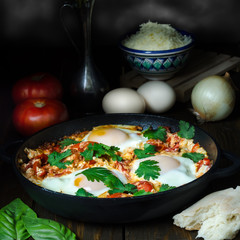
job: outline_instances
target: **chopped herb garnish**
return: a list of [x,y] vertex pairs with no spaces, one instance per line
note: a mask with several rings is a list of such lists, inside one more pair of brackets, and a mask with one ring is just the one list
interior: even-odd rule
[[175,186],[170,186],[167,184],[162,184],[160,190],[159,188],[159,192],[167,191],[168,190],[176,188]]
[[140,149],[134,149],[134,153],[137,157],[139,159],[145,158],[150,156],[154,156],[155,152],[156,154],[155,146],[153,145],[148,144],[144,144],[144,150]]
[[96,197],[94,195],[88,192],[83,188],[81,188],[79,189],[78,190],[76,193],[76,196],[89,197]]
[[200,153],[194,152],[190,152],[188,153],[184,153],[183,152],[182,157],[189,158],[195,163],[196,163],[201,160],[205,157],[205,155]]
[[82,174],[86,176],[89,181],[102,181],[109,189],[110,187],[109,194],[120,193],[124,193],[122,192],[129,193],[133,193],[137,192],[137,188],[135,185],[127,183],[128,184],[124,184],[114,175],[113,175],[111,171],[105,168],[101,167],[92,167],[94,168],[87,169],[81,172],[80,174]]
[[111,171],[105,168],[101,167],[92,167],[94,168],[90,168],[85,170],[80,173],[76,174],[77,175],[82,174],[86,176],[88,180],[94,182],[92,181],[96,181],[95,180],[99,182],[100,181],[104,182],[106,178],[109,174],[112,174]]
[[164,142],[166,141],[167,136],[166,129],[164,127],[160,126],[157,130],[152,130],[154,129],[149,128],[143,131],[144,138],[145,137],[149,139],[159,139]]
[[143,189],[142,189],[138,191],[133,194],[133,196],[140,196],[152,194],[152,192],[147,192]]
[[48,155],[48,162],[49,162],[51,166],[57,166],[59,168],[66,169],[68,164],[69,165],[72,164],[73,161],[68,161],[64,162],[60,161],[67,157],[71,155],[72,153],[70,149],[67,150],[67,151],[60,153],[55,151]]
[[132,194],[137,192],[138,191],[136,186],[132,184],[128,183],[127,184],[123,184],[116,186],[111,190],[109,190],[109,194],[120,193],[132,193]]
[[189,123],[182,120],[180,120],[179,123],[179,129],[180,129],[178,133],[178,136],[183,137],[181,138],[191,139],[193,138],[195,134],[195,130],[194,126],[190,126],[190,124]]
[[160,175],[160,170],[161,170],[159,166],[158,167],[158,162],[154,160],[147,160],[140,163],[138,168],[135,172],[139,178],[143,176],[145,180],[150,180],[151,177],[153,180],[158,178]]
[[93,156],[97,157],[98,158],[104,156],[104,155],[107,156],[111,157],[113,161],[119,161],[119,163],[122,159],[123,158],[116,154],[116,153],[119,149],[118,147],[112,146],[108,146],[104,144],[98,143],[93,143],[95,144],[90,143],[87,148],[86,150],[81,153],[80,153],[85,159],[86,160],[92,160]]
[[73,139],[67,138],[61,141],[60,142],[59,144],[61,149],[62,149],[66,146],[70,146],[68,145],[80,143],[80,141],[77,141]]

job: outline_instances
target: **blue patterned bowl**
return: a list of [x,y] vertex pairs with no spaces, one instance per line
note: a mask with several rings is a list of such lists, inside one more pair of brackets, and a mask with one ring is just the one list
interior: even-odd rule
[[192,40],[189,44],[179,48],[169,50],[153,51],[148,51],[132,49],[128,48],[122,45],[122,40],[119,45],[120,49],[122,50],[127,61],[132,68],[142,75],[147,79],[152,80],[166,80],[174,76],[178,71],[184,67],[188,58],[190,54],[190,50],[194,47],[194,39],[192,35],[184,31],[178,31],[183,35],[190,36]]

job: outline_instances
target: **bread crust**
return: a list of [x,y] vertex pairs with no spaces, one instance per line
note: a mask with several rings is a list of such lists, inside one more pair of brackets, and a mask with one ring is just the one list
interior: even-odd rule
[[212,193],[206,196],[188,208],[184,210],[180,213],[173,216],[174,224],[178,226],[187,230],[198,230],[198,237],[202,237],[206,240],[216,240],[233,239],[239,231],[240,227],[240,185],[235,188],[230,188]]

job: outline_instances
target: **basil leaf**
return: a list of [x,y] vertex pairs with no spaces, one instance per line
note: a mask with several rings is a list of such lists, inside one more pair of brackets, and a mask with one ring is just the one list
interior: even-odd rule
[[24,226],[22,219],[23,216],[28,216],[33,218],[33,219],[37,217],[36,213],[19,199],[20,198],[17,198],[7,205],[0,210],[0,233],[1,239],[8,240],[24,240],[29,238],[30,236],[28,232]]
[[23,221],[25,226],[27,230],[35,240],[76,240],[76,235],[69,229],[62,224],[55,221],[49,219],[37,218],[27,217],[23,217]]

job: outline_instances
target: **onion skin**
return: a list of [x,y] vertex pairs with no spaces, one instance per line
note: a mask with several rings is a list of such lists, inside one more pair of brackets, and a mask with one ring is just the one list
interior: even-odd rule
[[226,75],[223,77],[214,75],[205,78],[198,82],[193,89],[191,96],[191,102],[194,109],[194,113],[200,121],[206,122],[209,121],[217,121],[222,120],[228,117],[232,112],[234,108],[235,104],[235,100],[236,98],[234,89],[227,79]]

